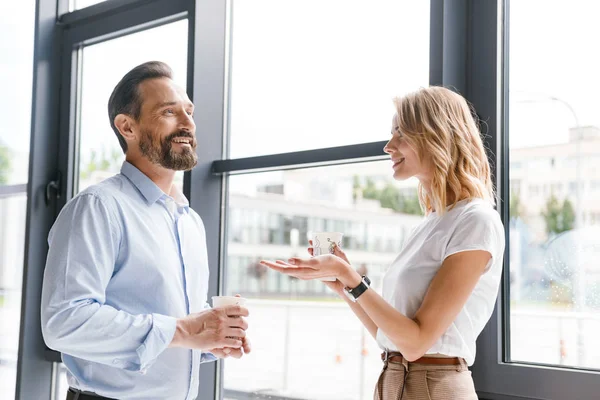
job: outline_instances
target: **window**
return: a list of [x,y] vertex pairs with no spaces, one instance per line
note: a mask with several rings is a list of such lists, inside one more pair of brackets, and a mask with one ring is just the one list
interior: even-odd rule
[[[600,154],[599,128],[600,124],[600,99],[595,95],[600,89],[600,84],[596,78],[600,61],[588,51],[599,41],[600,35],[590,24],[600,16],[600,8],[594,1],[550,2],[541,1],[512,1],[510,8],[510,51],[509,55],[510,97],[509,141],[511,158],[536,157],[540,172],[543,158],[567,160],[566,164],[552,170],[552,190],[547,192],[544,173],[532,173],[520,176],[536,198],[526,202],[520,210],[511,209],[511,217],[519,216],[521,223],[510,225],[510,361],[600,370],[600,337],[596,334],[600,328],[600,275],[597,268],[597,260],[600,255],[600,224],[594,216],[600,211],[600,203],[587,196],[583,183],[584,179],[593,182],[600,178],[600,171],[595,171],[596,176],[582,175],[584,158]],[[569,189],[567,195],[560,190],[563,186]]]
[[[225,361],[224,378],[225,398],[236,392],[259,393],[308,399],[320,398],[335,399],[370,399],[381,367],[377,345],[343,302],[321,282],[297,280],[270,270],[258,263],[262,259],[286,259],[292,256],[307,256],[308,239],[313,232],[328,230],[344,232],[343,247],[354,266],[372,279],[374,289],[380,291],[384,273],[403,245],[403,233],[413,228],[422,218],[421,212],[402,201],[402,191],[407,189],[394,182],[390,173],[385,180],[378,178],[391,168],[388,161],[239,175],[229,178],[228,231],[226,265],[226,295],[240,294],[248,298],[251,312],[249,333],[254,352],[240,360]],[[258,236],[251,233],[246,240],[237,241],[234,232],[246,228],[258,233],[269,218],[280,218],[283,240],[272,238],[265,242],[249,239]],[[281,193],[267,193],[260,189],[266,186],[283,187]],[[373,177],[377,177],[376,190],[366,185]],[[262,216],[248,220],[248,225],[240,214]],[[416,190],[417,181],[408,182]],[[331,385],[343,380],[345,385]],[[328,191],[319,190],[323,186],[329,187]],[[313,321],[321,323],[317,329]]]
[[[248,0],[233,2],[231,74],[230,137],[230,157],[235,158],[387,140],[393,111],[392,97],[429,85],[429,1],[403,2],[392,0],[350,2],[342,0]],[[405,57],[410,53],[410,63]]]
[[[0,96],[0,117],[2,121],[2,127],[0,131],[0,186],[26,184],[28,179],[30,126],[31,116],[32,86],[32,78],[31,74],[33,57],[35,2],[29,1],[24,3],[16,2],[1,2],[0,7],[0,37],[6,38],[18,36],[19,40],[0,40],[0,52],[3,56],[0,66],[0,83],[6,96]],[[18,15],[19,19],[15,19],[14,15]]]
[[[243,399],[251,393],[305,399],[370,399],[381,366],[376,344],[343,303],[320,282],[295,280],[267,269],[257,263],[261,259],[276,259],[305,254],[311,232],[339,231],[344,233],[343,245],[357,268],[368,272],[375,289],[380,290],[384,272],[402,245],[406,233],[421,217],[414,180],[403,186],[392,181],[387,162],[363,163],[234,175],[228,178],[224,273],[226,277],[225,294],[240,294],[248,298],[251,312],[249,333],[255,352],[240,360],[226,360],[223,375],[224,399]],[[394,97],[429,84],[430,2],[400,2],[393,0],[366,2],[299,0],[252,0],[232,2],[230,81],[229,92],[228,158],[242,158],[389,140]],[[311,331],[312,320],[326,321],[327,326]],[[348,383],[345,388],[330,383],[342,380]],[[255,221],[248,216],[258,212],[263,216]],[[401,37],[411,37],[401,41],[402,51],[396,51]]]
[[[35,1],[24,2],[0,2],[0,52],[2,59],[0,63],[0,82],[4,95],[0,97],[0,117],[2,124],[0,131],[0,333],[0,386],[3,398],[15,398],[17,378],[17,363],[19,343],[25,239],[27,192],[31,127],[33,51],[34,35]],[[5,38],[18,38],[18,40],[9,40]]]
[[19,330],[21,314],[21,292],[23,272],[25,232],[26,207],[27,199],[26,192],[4,196],[0,195],[0,319],[2,323],[0,327],[0,384],[7,398],[14,398],[16,379],[17,356],[19,340]]

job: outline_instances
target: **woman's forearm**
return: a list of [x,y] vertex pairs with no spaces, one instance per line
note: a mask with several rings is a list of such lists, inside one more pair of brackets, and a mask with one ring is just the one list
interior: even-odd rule
[[[364,314],[364,318],[370,320],[374,331],[370,334],[377,335],[377,329],[381,329],[383,333],[394,343],[407,359],[419,358],[423,353],[422,345],[424,341],[421,334],[420,326],[413,320],[400,313],[388,303],[377,293],[373,290],[369,289],[361,295],[356,304],[349,301],[353,310],[357,309]],[[357,287],[362,278],[356,271],[347,269],[347,274],[340,276],[340,280],[346,287]],[[369,330],[371,332],[370,328],[366,324],[358,313],[357,315]]]
[[417,322],[403,315],[386,302],[380,295],[373,290],[367,290],[358,300],[361,309],[386,336],[397,346],[399,351],[409,360],[419,358],[426,349],[422,349],[423,339],[421,330]]
[[341,296],[347,303],[351,309],[361,322],[371,335],[372,337],[376,339],[378,327],[362,308],[358,302],[353,302],[344,295]]

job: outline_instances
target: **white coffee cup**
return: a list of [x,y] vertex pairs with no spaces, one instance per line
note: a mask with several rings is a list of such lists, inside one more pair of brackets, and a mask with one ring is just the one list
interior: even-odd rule
[[212,296],[212,300],[213,308],[215,309],[219,308],[223,308],[231,306],[245,306],[247,299],[241,297],[233,296]]
[[[316,256],[324,254],[334,254],[334,244],[341,248],[343,233],[337,232],[317,232],[312,235],[313,256]],[[319,279],[322,281],[334,281],[337,279],[334,277],[327,277]]]
[[245,306],[247,299],[241,297],[231,296],[212,296],[212,302],[213,308],[220,308],[239,305],[240,306]]

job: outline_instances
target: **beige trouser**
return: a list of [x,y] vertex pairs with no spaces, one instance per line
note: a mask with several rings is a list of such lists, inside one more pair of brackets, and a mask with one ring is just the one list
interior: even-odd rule
[[476,394],[471,374],[464,359],[460,358],[460,365],[435,365],[410,363],[402,357],[402,362],[390,361],[384,361],[384,366],[375,389],[374,400],[477,400],[478,398]]

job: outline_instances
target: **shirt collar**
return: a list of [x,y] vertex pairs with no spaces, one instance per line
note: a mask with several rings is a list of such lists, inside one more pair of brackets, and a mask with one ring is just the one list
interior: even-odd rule
[[[132,164],[127,161],[124,161],[121,168],[121,173],[130,180],[143,196],[148,204],[153,204],[164,196],[170,197],[162,191],[152,180]],[[171,191],[171,196],[178,206],[187,208],[189,207],[189,203],[187,199],[177,186],[173,185]]]
[[185,207],[185,208],[189,207],[189,201],[181,191],[178,186],[174,185],[172,185],[171,193],[170,194],[173,199],[178,206],[181,207]]

